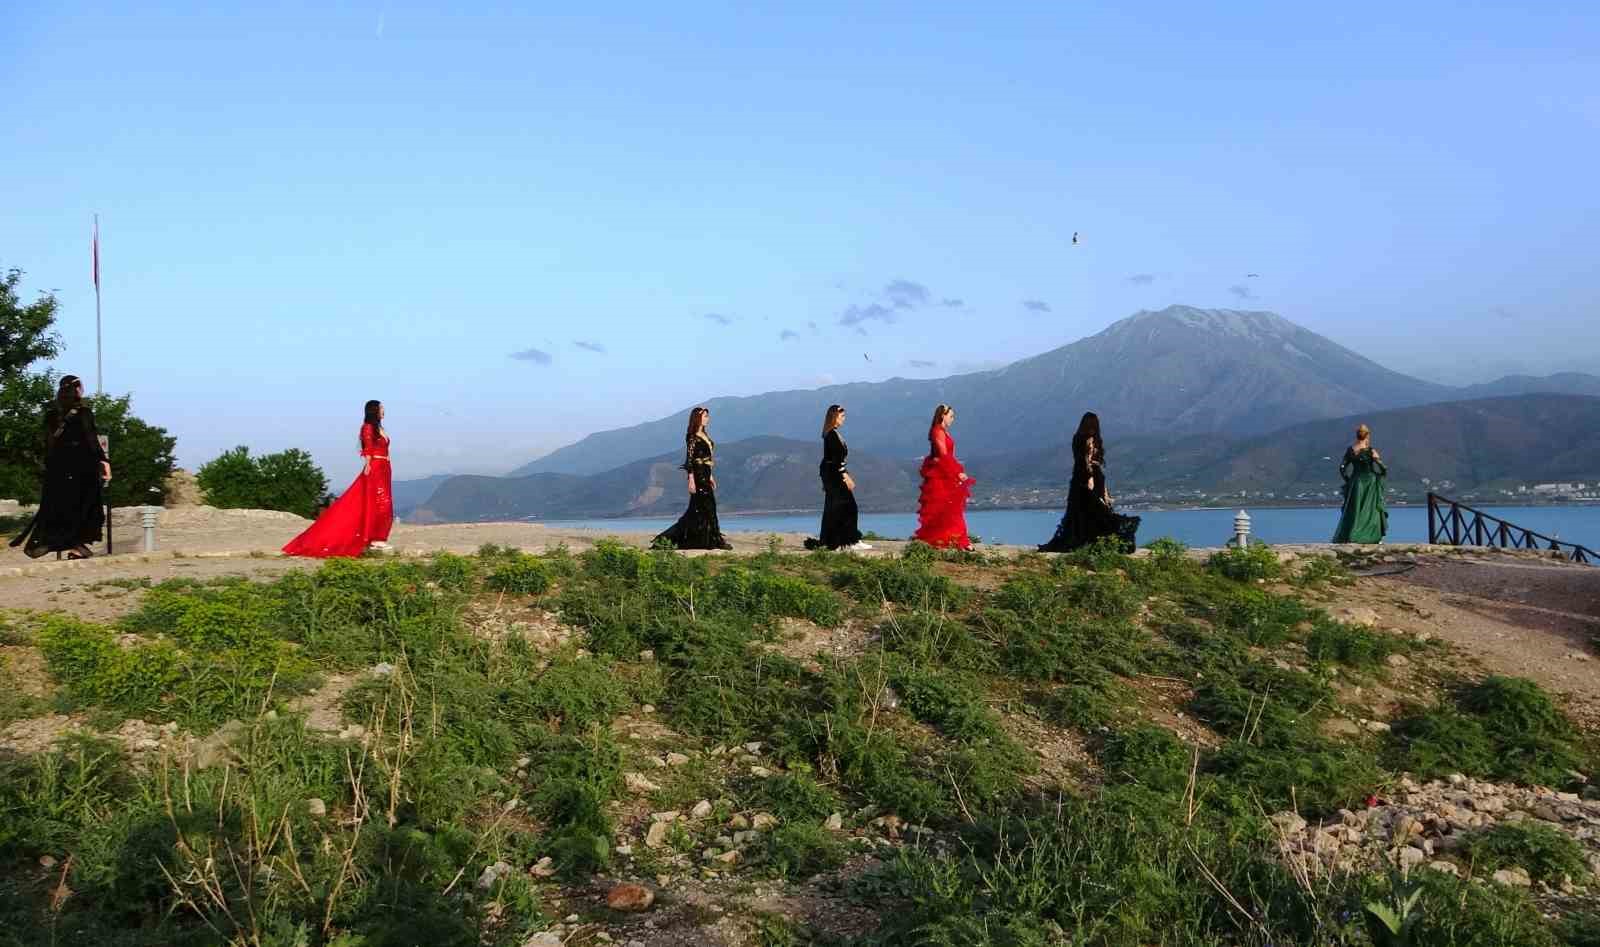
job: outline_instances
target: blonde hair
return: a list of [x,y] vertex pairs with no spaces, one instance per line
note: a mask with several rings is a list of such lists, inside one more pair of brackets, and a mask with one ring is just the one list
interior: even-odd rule
[[952,410],[951,406],[941,403],[936,408],[934,411],[930,429],[939,427],[945,416],[949,414]]
[[822,433],[824,436],[829,432],[837,428],[840,425],[839,416],[845,413],[845,409],[840,404],[833,404],[827,409],[822,429]]
[[1370,438],[1371,432],[1370,428],[1364,423],[1360,423],[1356,429],[1356,437],[1358,441]]

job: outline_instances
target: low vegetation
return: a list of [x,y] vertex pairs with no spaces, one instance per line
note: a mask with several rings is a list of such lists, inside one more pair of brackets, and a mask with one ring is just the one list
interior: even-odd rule
[[[1264,546],[1196,560],[1170,542],[1132,558],[1107,545],[1068,556],[997,560],[912,546],[899,558],[831,554],[693,557],[604,543],[579,555],[486,548],[474,556],[341,560],[270,582],[170,582],[139,591],[139,607],[110,627],[51,613],[6,619],[4,642],[42,653],[60,709],[171,725],[198,738],[190,751],[130,757],[122,744],[74,737],[45,752],[0,758],[0,944],[520,945],[564,916],[596,873],[667,884],[749,878],[798,883],[856,864],[834,893],[878,910],[870,928],[833,936],[773,913],[744,918],[752,943],[897,945],[1200,944],[1590,944],[1598,923],[1576,901],[1559,911],[1482,878],[1511,865],[1550,882],[1587,876],[1582,854],[1565,834],[1509,825],[1478,835],[1462,853],[1468,877],[1373,870],[1314,882],[1284,864],[1268,815],[1284,809],[1330,818],[1392,788],[1403,771],[1566,787],[1597,763],[1593,744],[1531,682],[1498,678],[1448,682],[1434,703],[1418,699],[1387,735],[1335,736],[1346,683],[1385,679],[1389,657],[1421,646],[1329,617],[1319,598],[1349,579],[1335,563],[1289,569]],[[332,679],[344,681],[336,726],[313,728],[307,707]],[[704,806],[645,845],[651,809],[687,810]],[[1083,751],[1070,766],[1039,752],[1042,734]],[[1374,917],[1405,914],[1407,940],[1386,939]],[[859,644],[795,648],[797,633]]]

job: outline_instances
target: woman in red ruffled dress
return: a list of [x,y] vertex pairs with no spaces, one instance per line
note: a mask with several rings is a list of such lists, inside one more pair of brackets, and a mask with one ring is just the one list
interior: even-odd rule
[[282,549],[286,555],[323,558],[339,556],[358,557],[368,548],[388,549],[387,541],[393,523],[392,476],[389,454],[390,441],[382,425],[385,410],[378,400],[366,402],[360,436],[360,454],[364,459],[363,469],[351,486],[317,518],[315,522]]
[[955,443],[947,431],[955,416],[954,409],[941,403],[935,410],[929,434],[930,452],[921,465],[922,484],[919,505],[919,527],[912,538],[936,547],[970,549],[971,545],[964,517],[964,513],[973,482],[955,456]]

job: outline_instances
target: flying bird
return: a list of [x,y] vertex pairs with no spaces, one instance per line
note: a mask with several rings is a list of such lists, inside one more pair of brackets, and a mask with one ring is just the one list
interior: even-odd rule
[[1259,274],[1253,273],[1248,273],[1246,278],[1259,278]]
[[1078,232],[1074,232],[1072,236],[1072,241],[1071,241],[1073,245],[1078,245],[1079,241],[1079,236]]
[[870,362],[870,357],[865,353],[863,353],[863,355],[864,359]]

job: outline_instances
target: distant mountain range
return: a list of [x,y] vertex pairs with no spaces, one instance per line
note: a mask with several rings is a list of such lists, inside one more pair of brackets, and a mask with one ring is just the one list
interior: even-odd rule
[[[439,486],[428,501],[409,518],[418,522],[495,520],[533,518],[578,518],[629,515],[678,515],[686,504],[686,476],[681,468],[683,453],[681,449],[590,476],[546,473],[504,478],[477,476],[454,476]],[[730,443],[718,441],[716,469],[718,505],[722,511],[777,511],[814,509],[820,502],[818,467],[821,452],[820,437],[810,442],[772,437],[756,437]],[[866,510],[896,510],[915,506],[920,482],[916,462],[892,460],[852,451],[848,465],[859,486],[858,503]]]
[[[1600,377],[1578,373],[1506,377],[1484,385],[1449,387],[1402,375],[1269,312],[1172,308],[1135,314],[1086,339],[995,370],[932,380],[895,379],[707,401],[721,452],[719,504],[726,510],[813,508],[820,502],[816,480],[817,431],[824,408],[834,401],[848,406],[852,465],[872,464],[884,480],[858,475],[864,507],[914,509],[916,460],[926,451],[926,430],[934,405],[949,402],[959,410],[954,433],[963,459],[984,469],[978,495],[999,503],[1029,502],[1028,491],[1058,488],[1071,464],[1066,442],[1083,410],[1099,412],[1113,456],[1113,483],[1175,487],[1185,482],[1204,490],[1247,481],[1285,489],[1315,481],[1296,449],[1272,447],[1306,432],[1307,444],[1333,430],[1316,423],[1416,407],[1539,393],[1600,396]],[[683,506],[679,458],[688,410],[627,428],[595,433],[502,477],[452,477],[415,491],[432,493],[415,514],[443,519],[661,514]],[[1259,469],[1248,476],[1238,465],[1239,450],[1255,451]],[[1347,436],[1341,432],[1315,456],[1330,454]],[[1468,482],[1448,473],[1417,475]]]

